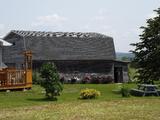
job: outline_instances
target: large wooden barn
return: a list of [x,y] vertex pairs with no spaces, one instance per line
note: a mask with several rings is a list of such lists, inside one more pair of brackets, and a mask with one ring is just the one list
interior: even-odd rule
[[120,61],[116,61],[116,57],[114,45],[113,38],[102,34],[97,33],[65,32],[48,32],[26,31],[21,31],[13,30],[7,34],[3,39],[12,44],[12,46],[7,47],[3,47],[3,62],[9,67],[13,67],[20,68],[23,62],[23,55],[21,54],[24,50],[28,50],[32,51],[33,55],[33,70],[39,69],[43,62],[53,62],[55,63],[60,74],[64,79],[70,79],[74,77],[81,79],[85,77],[90,75],[110,77],[116,82],[128,82],[128,74],[127,63]]

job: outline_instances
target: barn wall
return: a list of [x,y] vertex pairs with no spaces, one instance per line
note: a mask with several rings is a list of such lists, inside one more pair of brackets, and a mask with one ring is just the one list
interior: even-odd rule
[[22,39],[23,38],[13,38],[8,41],[14,45],[11,46],[7,46],[3,47],[2,54],[3,58],[2,58],[4,63],[5,63],[10,67],[15,67],[20,68],[24,61],[23,54],[24,49],[23,45],[24,47],[24,43]]

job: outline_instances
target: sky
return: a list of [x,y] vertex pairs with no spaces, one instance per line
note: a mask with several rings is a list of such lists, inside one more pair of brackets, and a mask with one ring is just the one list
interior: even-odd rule
[[129,44],[134,43],[139,41],[139,34],[141,34],[139,27],[146,25],[146,19],[150,18],[155,16],[154,10],[160,7],[160,0],[0,0],[0,36],[1,38],[7,34],[11,30],[29,30],[42,31],[65,32],[96,32],[104,34],[113,37],[116,51],[119,52],[127,52],[133,49],[135,49]]

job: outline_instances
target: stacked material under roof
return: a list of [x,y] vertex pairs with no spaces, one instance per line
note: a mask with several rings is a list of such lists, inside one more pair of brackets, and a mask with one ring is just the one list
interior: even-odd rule
[[66,37],[81,38],[95,38],[93,37],[98,38],[96,37],[101,38],[107,38],[108,36],[98,33],[90,32],[91,33],[87,32],[89,33],[77,32],[48,32],[34,31],[25,31],[15,30],[10,31],[14,33],[15,33],[21,36],[30,36],[45,37]]

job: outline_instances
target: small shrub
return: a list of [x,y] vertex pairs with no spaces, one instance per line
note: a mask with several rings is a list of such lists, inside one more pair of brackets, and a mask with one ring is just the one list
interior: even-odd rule
[[90,89],[86,88],[86,89],[81,90],[80,95],[80,99],[94,99],[99,96],[101,95],[100,91],[98,91],[94,89]]
[[123,86],[121,89],[121,91],[120,91],[122,95],[122,97],[129,97],[130,95],[130,90],[126,87]]

